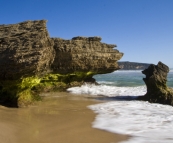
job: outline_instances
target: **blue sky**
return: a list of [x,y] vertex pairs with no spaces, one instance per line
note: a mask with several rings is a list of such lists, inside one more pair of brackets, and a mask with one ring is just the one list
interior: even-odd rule
[[117,49],[125,54],[121,60],[122,61],[127,61],[149,63],[157,64],[159,60],[166,64],[173,69],[173,0],[0,0],[1,5],[0,12],[0,24],[11,24],[20,22],[28,20],[37,20],[44,19],[48,20],[47,28],[51,37],[60,37],[66,39],[70,39],[76,36],[98,36],[102,37],[102,42],[113,44],[117,44]]

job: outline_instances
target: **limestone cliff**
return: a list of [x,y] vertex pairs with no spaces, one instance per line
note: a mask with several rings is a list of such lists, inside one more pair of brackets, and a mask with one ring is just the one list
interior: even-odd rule
[[25,106],[31,104],[35,100],[39,99],[38,91],[62,90],[70,86],[79,85],[86,81],[95,81],[92,77],[94,74],[114,72],[112,71],[119,69],[117,61],[124,55],[117,50],[113,49],[116,45],[102,43],[100,37],[75,37],[70,40],[66,40],[58,38],[50,38],[50,37],[46,28],[46,20],[41,20],[39,21],[28,21],[16,24],[6,25],[0,25],[0,68],[1,66],[0,75],[0,100],[1,104],[7,103],[11,106],[19,106],[17,107]]

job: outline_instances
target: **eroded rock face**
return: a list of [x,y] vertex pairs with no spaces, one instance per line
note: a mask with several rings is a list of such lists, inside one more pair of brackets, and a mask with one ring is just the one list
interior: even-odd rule
[[151,64],[148,68],[141,72],[146,75],[146,78],[143,79],[147,87],[147,92],[145,96],[139,98],[150,102],[156,103],[159,103],[164,104],[173,105],[173,92],[171,88],[167,87],[166,83],[167,81],[167,75],[169,71],[169,67],[164,64],[161,62],[160,62],[156,65]]
[[39,75],[42,75],[49,72],[51,63],[53,62],[54,57],[55,53],[53,47],[53,43],[49,36],[49,35],[46,28],[46,23],[45,19],[40,21],[28,21],[16,24],[10,25],[0,25],[0,69],[1,67],[0,74],[0,79],[3,80],[15,80],[24,77]]
[[16,106],[21,107],[34,103],[32,102],[39,99],[39,96],[37,94],[38,91],[44,91],[59,90],[61,91],[71,86],[77,86],[81,85],[84,81],[91,82],[95,82],[95,80],[91,77],[96,74],[113,72],[115,70],[119,69],[117,61],[124,55],[118,51],[113,49],[116,45],[102,43],[100,37],[75,37],[70,40],[66,40],[58,38],[50,38],[48,32],[46,28],[46,20],[41,20],[39,21],[28,21],[16,24],[8,25],[0,25],[0,94],[0,104],[7,103],[11,106]]
[[75,37],[71,39],[73,40],[65,40],[58,38],[53,38],[54,44],[54,48],[56,52],[56,54],[52,67],[53,72],[58,73],[63,73],[84,72],[90,71],[98,74],[99,73],[107,73],[112,72],[120,68],[119,67],[117,63],[117,61],[124,55],[117,50],[113,49],[116,45],[107,44],[100,42],[102,38],[98,37],[87,37],[89,38],[83,37]]

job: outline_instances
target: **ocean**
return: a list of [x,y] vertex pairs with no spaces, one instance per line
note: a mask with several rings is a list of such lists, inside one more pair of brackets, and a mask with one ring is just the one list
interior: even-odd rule
[[[104,99],[105,102],[93,105],[87,107],[92,110],[97,114],[95,120],[92,124],[93,128],[96,128],[115,133],[130,135],[130,139],[126,141],[120,142],[123,143],[168,143],[173,143],[173,137],[172,135],[173,131],[173,107],[168,105],[164,105],[135,100],[136,97],[146,94],[146,87],[144,82],[142,79],[146,76],[139,71],[123,71],[119,70],[109,74],[97,75],[93,76],[100,85],[92,85],[86,84],[80,87],[75,87],[67,89],[67,91],[76,94],[83,96],[84,95],[88,95],[92,96],[97,99]],[[173,69],[171,69],[168,75],[168,79],[167,84],[168,86],[173,88]],[[98,98],[103,97],[105,98]]]

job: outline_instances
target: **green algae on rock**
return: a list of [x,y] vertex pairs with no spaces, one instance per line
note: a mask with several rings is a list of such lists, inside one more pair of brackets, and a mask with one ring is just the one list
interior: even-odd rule
[[20,80],[6,81],[2,83],[0,97],[1,101],[2,101],[9,106],[24,107],[33,104],[35,100],[36,101],[41,100],[41,98],[39,95],[40,92],[59,91],[63,91],[69,87],[82,85],[85,81],[86,80],[90,78],[95,74],[91,72],[83,73],[85,72],[76,72],[78,73],[64,74],[65,75],[59,74],[46,74],[44,77],[40,78],[36,76],[34,77],[21,78]]
[[151,64],[148,68],[141,72],[146,75],[146,78],[143,79],[147,87],[147,93],[143,96],[139,97],[139,99],[140,99],[154,103],[158,103],[172,105],[173,107],[173,90],[167,86],[166,81],[167,83],[167,74],[169,71],[169,67],[161,62],[157,62],[159,63],[156,65]]
[[51,74],[53,73],[48,74],[41,78],[39,84],[35,85],[30,89],[36,92],[38,92],[45,91],[43,92],[54,91],[65,91],[67,88],[75,86],[79,86],[83,84],[85,82],[90,82],[94,83],[96,81],[92,79],[92,76],[95,74],[92,72],[76,72],[78,73],[64,74]]
[[116,45],[102,43],[100,37],[75,37],[70,40],[66,40],[59,38],[51,38],[48,33],[46,26],[46,20],[38,20],[36,21],[30,21],[22,22],[17,24],[5,25],[0,25],[0,68],[1,66],[0,75],[0,103],[2,104],[6,103],[9,106],[14,106],[21,107],[26,106],[31,104],[35,101],[40,100],[39,93],[40,92],[56,90],[57,91],[62,91],[70,87],[74,86],[78,86],[86,82],[95,82],[95,80],[91,77],[96,74],[100,74],[109,73],[119,69],[117,62],[124,55],[115,49]]
[[11,80],[13,81],[7,80],[1,81],[0,99],[1,99],[2,104],[4,104],[8,106],[10,106],[23,107],[31,104],[35,101],[40,99],[40,97],[31,90],[35,85],[39,84],[40,80],[39,78],[35,77],[29,77],[25,78],[17,80]]

